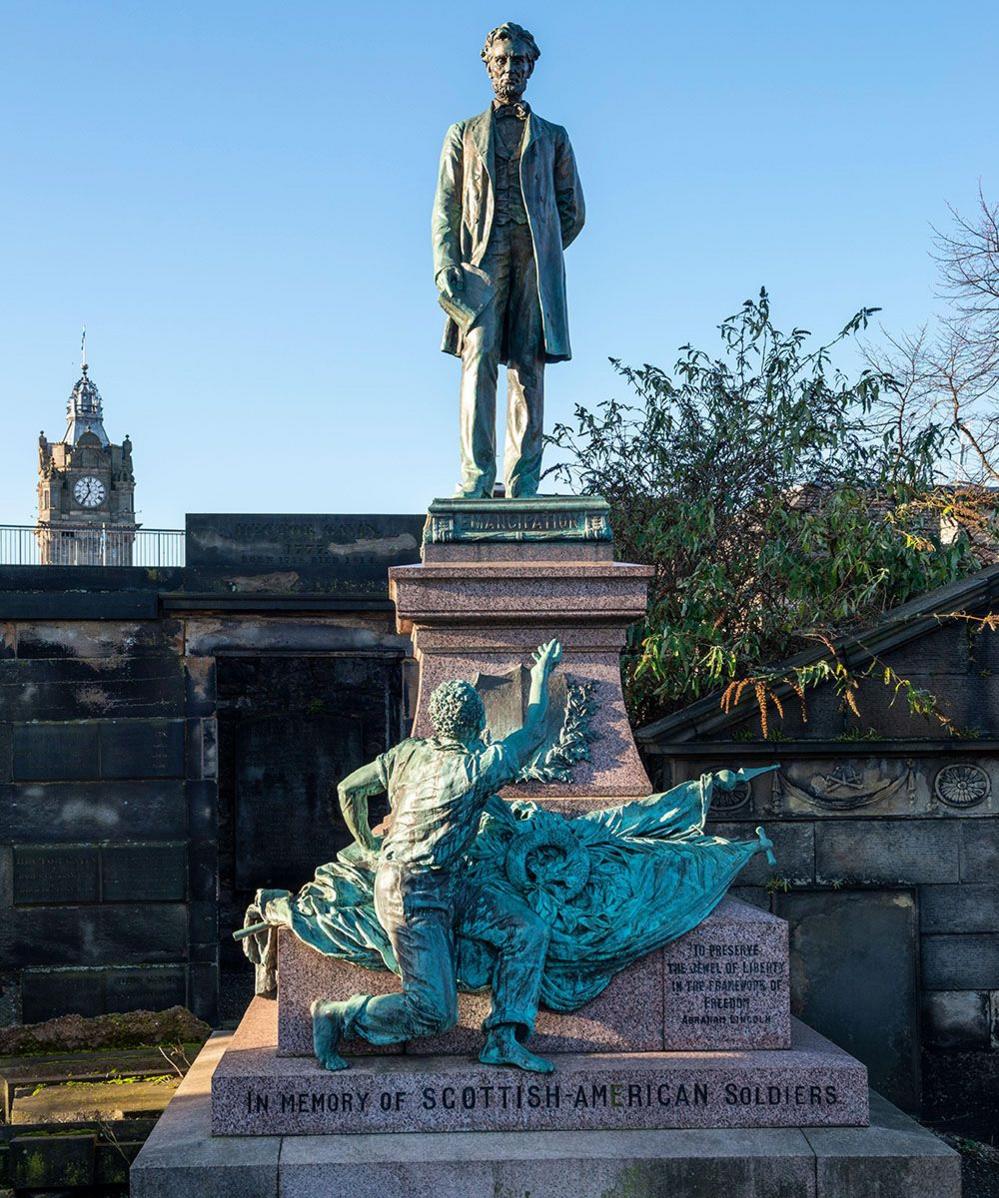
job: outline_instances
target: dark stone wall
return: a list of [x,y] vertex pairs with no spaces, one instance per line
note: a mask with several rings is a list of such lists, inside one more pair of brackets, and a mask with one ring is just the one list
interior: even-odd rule
[[[403,700],[401,653],[299,656],[235,656],[218,658],[219,800],[219,906],[222,1018],[238,1018],[252,996],[252,970],[228,933],[243,923],[243,914],[257,887],[276,887],[295,890],[311,878],[317,865],[330,859],[351,840],[340,813],[335,790],[337,781],[402,738],[408,719]],[[370,815],[375,822],[384,812],[373,802]]]
[[673,739],[639,739],[655,786],[663,788],[713,769],[779,762],[779,772],[759,778],[713,812],[713,826],[726,834],[748,836],[762,822],[777,845],[777,869],[757,857],[743,875],[740,893],[790,920],[793,1000],[796,1013],[867,1062],[875,1087],[895,1101],[957,1128],[996,1126],[999,1111],[999,634],[979,633],[951,623],[881,656],[883,661],[938,696],[962,734],[949,737],[938,722],[909,714],[904,700],[872,678],[863,686],[858,719],[828,687],[809,698],[807,721],[790,705],[764,742],[754,712],[705,734],[673,725]]
[[[402,736],[408,638],[396,635],[385,573],[388,564],[418,560],[420,517],[222,517],[197,520],[199,547],[189,546],[197,571],[85,567],[0,567],[0,1022],[34,1021],[73,1011],[86,1015],[183,1003],[211,1022],[219,1017],[220,957],[239,995],[252,989],[252,970],[230,939],[246,901],[258,884],[297,886],[344,841],[328,801],[331,782]],[[258,526],[265,543],[258,547],[232,538]],[[214,550],[210,519],[219,523]]]
[[[19,980],[21,1017],[29,1022],[73,1010],[87,1014],[186,1003],[193,978],[188,931],[189,871],[186,701],[181,624],[167,620],[16,619],[3,624],[4,655],[0,663],[0,847],[5,883],[0,891],[0,951],[9,996]],[[42,612],[52,610],[51,595],[43,595]],[[128,596],[137,606],[149,593]],[[96,593],[86,596],[89,613]]]

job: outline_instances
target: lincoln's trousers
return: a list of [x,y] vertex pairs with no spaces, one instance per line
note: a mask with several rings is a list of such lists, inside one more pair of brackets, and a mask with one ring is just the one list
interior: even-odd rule
[[[357,995],[348,1000],[344,1031],[346,1036],[357,1035],[376,1045],[387,1045],[422,1036],[436,1035],[455,1026],[458,1017],[454,937],[455,916],[449,877],[444,871],[411,871],[398,864],[381,863],[375,878],[375,911],[392,944],[402,979],[402,993],[372,996]],[[465,896],[465,913],[460,917],[461,933],[491,945],[496,951],[492,980],[492,1008],[484,1027],[513,1023],[522,1039],[533,1030],[549,933],[548,927],[532,909],[509,894],[482,887]]]
[[496,474],[496,396],[499,362],[505,358],[507,365],[508,406],[504,469],[506,493],[510,498],[536,495],[539,486],[543,441],[544,364],[544,327],[538,291],[537,268],[528,224],[507,224],[494,228],[481,266],[494,282],[494,297],[463,340],[460,399],[461,495],[491,497]]

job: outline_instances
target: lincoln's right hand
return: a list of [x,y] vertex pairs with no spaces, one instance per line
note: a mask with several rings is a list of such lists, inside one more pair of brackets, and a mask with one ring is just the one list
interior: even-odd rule
[[438,274],[436,280],[438,289],[451,297],[458,295],[463,291],[464,283],[463,273],[460,267],[452,267],[443,268]]

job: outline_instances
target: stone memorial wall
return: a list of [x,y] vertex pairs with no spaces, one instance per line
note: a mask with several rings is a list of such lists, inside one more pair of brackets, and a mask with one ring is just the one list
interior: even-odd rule
[[[940,697],[960,735],[946,735],[938,723],[908,714],[904,700],[872,679],[861,687],[859,720],[843,708],[830,688],[813,692],[806,724],[792,702],[783,721],[773,715],[775,740],[763,741],[752,709],[727,719],[714,703],[704,702],[636,735],[657,789],[719,768],[779,761],[780,771],[715,801],[712,824],[722,835],[739,834],[762,820],[777,845],[778,869],[755,862],[744,872],[737,894],[786,918],[790,925],[793,1012],[866,1062],[874,1086],[899,1104],[955,1126],[994,1126],[999,1114],[999,654],[999,635],[932,618],[935,596],[927,596],[898,622],[867,638],[899,673]],[[969,593],[943,596],[949,609],[986,612],[999,607],[999,571],[989,570],[968,581]]]

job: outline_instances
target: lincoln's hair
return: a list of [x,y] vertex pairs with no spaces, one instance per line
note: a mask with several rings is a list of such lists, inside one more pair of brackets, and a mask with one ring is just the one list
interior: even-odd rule
[[525,46],[530,57],[531,65],[535,63],[540,56],[540,50],[532,34],[517,23],[506,22],[488,32],[481,54],[483,60],[488,60],[489,53],[495,41],[502,40],[520,40]]
[[461,731],[480,731],[485,724],[485,710],[479,694],[471,684],[462,680],[451,680],[440,685],[433,691],[429,704],[429,715],[436,731],[440,736],[455,737]]

